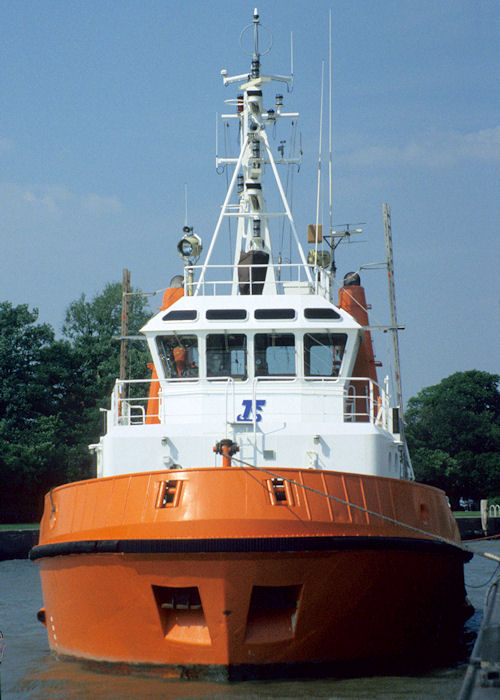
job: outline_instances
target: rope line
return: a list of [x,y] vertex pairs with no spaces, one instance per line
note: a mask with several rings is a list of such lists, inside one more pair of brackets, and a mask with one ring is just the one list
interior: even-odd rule
[[470,542],[479,542],[487,540],[498,539],[500,538],[500,534],[494,534],[496,535],[485,536],[478,538],[474,538],[467,540]]
[[468,588],[479,589],[489,584],[500,570],[500,562],[495,569],[494,568],[493,572],[486,582],[478,585],[468,584],[467,585]]
[[484,557],[492,560],[500,564],[500,557],[492,553],[475,551],[462,543],[458,543],[452,540],[416,527],[389,517],[382,514],[352,503],[296,481],[261,467],[246,462],[233,456],[232,460],[237,462],[251,469],[263,472],[294,485],[298,487],[334,501],[378,518],[411,531],[442,542],[465,552]]

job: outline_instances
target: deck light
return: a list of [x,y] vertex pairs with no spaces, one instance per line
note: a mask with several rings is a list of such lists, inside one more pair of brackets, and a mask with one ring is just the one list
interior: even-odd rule
[[193,283],[194,281],[194,271],[193,266],[197,263],[202,251],[202,243],[201,239],[198,235],[193,233],[193,228],[188,226],[183,226],[183,236],[177,245],[177,249],[186,269],[187,277],[187,295],[192,297],[194,289]]
[[196,263],[199,258],[202,251],[202,243],[201,239],[198,235],[193,233],[193,227],[183,226],[183,232],[184,234],[177,246],[177,249],[185,265],[192,265]]

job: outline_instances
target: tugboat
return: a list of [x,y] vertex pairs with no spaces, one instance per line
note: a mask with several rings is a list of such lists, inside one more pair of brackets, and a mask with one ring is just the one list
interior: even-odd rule
[[[165,292],[161,310],[142,328],[152,356],[153,374],[147,381],[118,379],[112,395],[105,434],[95,446],[98,477],[54,488],[46,497],[39,544],[29,554],[40,566],[44,603],[40,616],[46,625],[50,648],[59,656],[172,676],[233,678],[244,672],[257,677],[273,669],[293,671],[323,664],[333,671],[339,664],[384,662],[430,654],[457,634],[468,613],[462,567],[470,556],[459,548],[459,533],[444,492],[415,482],[398,417],[387,386],[378,383],[364,291],[357,273],[347,275],[334,304],[335,266],[331,257],[339,234],[331,230],[323,236],[319,224],[309,226],[310,252],[304,253],[277,166],[298,164],[299,158],[286,157],[283,141],[274,155],[266,132],[284,119],[296,121],[298,114],[284,111],[282,94],[277,95],[272,109],[264,106],[263,89],[273,82],[290,86],[293,76],[262,74],[258,35],[264,31],[256,10],[248,28],[254,39],[250,71],[230,77],[222,70],[223,85],[236,85],[239,91],[225,120],[234,119],[240,135],[240,155],[216,159],[221,168],[235,167],[204,264],[198,265],[202,240],[186,225],[178,249],[185,264],[185,277],[176,277]],[[224,221],[234,222],[231,263],[212,265],[212,256],[223,247],[219,236]],[[287,225],[297,262],[285,262],[276,243]],[[264,195],[265,171],[270,171],[277,204],[269,211]]]

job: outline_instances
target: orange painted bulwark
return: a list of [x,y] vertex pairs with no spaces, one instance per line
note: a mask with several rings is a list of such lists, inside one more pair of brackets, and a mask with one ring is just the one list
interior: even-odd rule
[[59,655],[92,660],[158,667],[170,673],[173,668],[196,666],[203,668],[292,663],[356,661],[393,658],[427,649],[443,630],[455,630],[464,620],[463,553],[454,547],[352,507],[359,506],[457,542],[460,536],[442,491],[418,484],[387,478],[307,470],[274,470],[281,478],[293,480],[285,491],[267,473],[233,467],[154,472],[85,481],[56,488],[47,499],[38,545],[30,555],[39,561],[50,647]]

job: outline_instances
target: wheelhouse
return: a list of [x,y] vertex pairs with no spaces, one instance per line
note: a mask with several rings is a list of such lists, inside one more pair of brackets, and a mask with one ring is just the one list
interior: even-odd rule
[[320,297],[272,298],[260,297],[197,297],[195,309],[192,297],[183,297],[168,312],[162,311],[143,328],[148,339],[159,377],[166,381],[185,382],[232,380],[236,382],[252,382],[256,377],[272,381],[298,380],[311,381],[338,381],[350,376],[361,337],[361,327],[349,316]]

